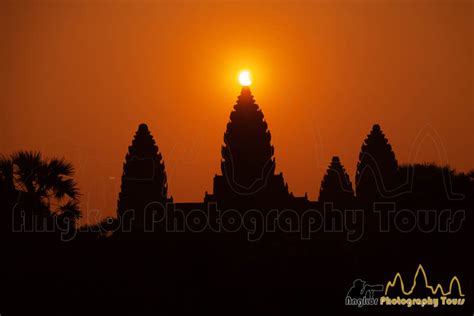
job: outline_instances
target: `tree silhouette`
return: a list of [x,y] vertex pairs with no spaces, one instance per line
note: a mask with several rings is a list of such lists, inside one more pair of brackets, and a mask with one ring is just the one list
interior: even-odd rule
[[347,203],[352,201],[354,196],[354,190],[353,192],[352,184],[349,177],[340,161],[339,157],[335,156],[332,160],[322,181],[319,194],[319,201],[322,202]]
[[[144,221],[143,211],[150,202],[168,202],[165,168],[162,157],[146,125],[140,125],[126,156],[116,219],[109,218],[80,230],[76,241],[58,245],[53,239],[36,238],[25,243],[7,242],[3,244],[2,255],[15,260],[5,260],[4,277],[7,298],[3,301],[11,302],[15,312],[31,306],[36,314],[41,306],[51,312],[51,293],[57,293],[54,307],[65,311],[70,304],[71,293],[94,294],[91,306],[104,301],[111,295],[123,298],[123,304],[105,306],[103,311],[125,312],[135,315],[138,310],[153,313],[176,314],[183,304],[209,313],[220,312],[231,304],[242,309],[237,311],[298,313],[330,306],[347,313],[348,309],[329,288],[347,289],[349,298],[368,297],[370,290],[378,286],[355,278],[360,274],[370,280],[380,280],[380,276],[399,271],[406,281],[414,275],[410,267],[415,262],[428,262],[432,271],[455,270],[460,279],[472,272],[472,262],[468,256],[473,233],[474,173],[459,173],[449,167],[421,164],[398,166],[388,142],[376,124],[363,144],[357,171],[359,197],[382,198],[396,182],[411,184],[398,199],[389,234],[380,232],[377,217],[345,217],[353,212],[319,212],[322,202],[347,203],[343,209],[364,211],[368,205],[355,200],[351,182],[339,158],[334,156],[322,181],[318,202],[289,195],[282,176],[274,174],[273,150],[266,124],[248,89],[244,89],[229,123],[222,163],[223,172],[231,167],[236,176],[241,172],[247,177],[236,177],[244,182],[253,178],[266,179],[265,188],[253,196],[231,192],[223,175],[214,177],[214,190],[221,190],[219,194],[207,195],[208,201],[193,203],[177,203],[174,221],[177,227],[183,220],[192,225],[190,213],[199,214],[209,206],[208,202],[216,202],[220,210],[252,211],[247,214],[264,216],[228,217],[234,219],[242,218],[243,231],[205,229],[200,233],[186,229],[183,233],[143,234],[137,229],[125,237],[118,233],[127,210],[132,209],[140,222]],[[61,159],[43,159],[39,153],[22,152],[0,159],[0,234],[12,219],[6,218],[14,205],[49,220],[80,216],[63,210],[77,207],[78,191],[72,178],[73,170],[70,164]],[[424,285],[424,279],[418,274],[414,295],[422,296],[431,295]],[[284,228],[287,219],[296,218],[302,230],[292,231]],[[255,229],[264,232],[260,239],[250,241],[247,232]],[[349,232],[362,229],[361,241],[348,240]],[[453,284],[453,291],[469,292],[462,280],[460,284]],[[470,304],[456,306],[458,313],[469,312]],[[304,229],[314,231],[309,237],[314,243],[302,239]],[[76,314],[88,313],[90,306],[81,304]],[[127,236],[144,238],[143,242],[127,242]],[[390,294],[399,295],[400,277]],[[325,229],[339,226],[344,228],[341,232]],[[268,289],[262,297],[261,284],[267,284]],[[440,279],[439,283],[448,286],[449,279]],[[211,223],[214,211],[203,222]],[[244,130],[248,128],[255,132],[236,131],[237,127]],[[90,264],[91,257],[102,265]],[[150,293],[162,303],[149,299]],[[274,229],[263,226],[275,222]],[[403,232],[413,222],[416,227]],[[429,277],[432,286],[439,282]],[[32,299],[32,304],[23,304],[26,299]],[[109,273],[104,273],[103,266],[109,267]],[[271,168],[264,164],[265,159],[270,162]]]
[[410,206],[439,208],[442,205],[447,203],[452,204],[456,201],[461,201],[470,195],[470,187],[471,183],[469,174],[459,173],[447,166],[439,166],[432,164],[414,164],[412,165],[403,165],[399,167],[399,182],[409,183],[409,191],[405,194],[401,196],[401,201],[408,202]]
[[13,164],[10,158],[4,156],[0,156],[0,233],[7,233],[11,231],[12,216],[12,208],[18,197],[17,198],[16,190],[14,184]]
[[117,218],[108,217],[103,219],[99,222],[95,224],[87,224],[80,227],[78,237],[81,240],[97,240],[101,239],[104,240],[112,236],[114,231],[118,229],[120,225]]
[[230,116],[230,121],[227,125],[227,129],[224,138],[224,144],[222,148],[222,159],[221,168],[222,172],[230,186],[239,191],[254,188],[260,186],[269,176],[274,174],[275,166],[274,153],[274,149],[270,142],[271,140],[271,135],[269,131],[262,112],[256,103],[248,87],[243,87],[239,97]]
[[359,156],[359,161],[357,165],[356,178],[356,194],[358,198],[368,201],[375,200],[379,200],[388,197],[396,182],[398,164],[391,146],[381,130],[379,125],[375,124],[363,144]]
[[62,159],[55,158],[49,159],[43,159],[41,153],[37,152],[21,151],[12,154],[9,158],[3,157],[0,160],[0,191],[2,196],[2,205],[5,201],[11,207],[15,205],[14,211],[25,213],[25,221],[36,219],[51,219],[53,216],[61,222],[68,221],[74,225],[77,220],[82,216],[78,205],[79,191],[76,183],[72,178],[74,171],[72,164]]
[[122,177],[121,190],[119,194],[118,207],[117,212],[119,217],[123,217],[124,221],[133,220],[136,227],[143,224],[145,219],[145,212],[151,207],[156,208],[156,203],[163,205],[167,202],[167,178],[163,159],[146,124],[140,124],[125,158]]
[[8,157],[0,156],[0,193],[2,197],[6,197],[9,193],[13,193],[15,190],[14,183],[13,168],[13,164],[10,158]]

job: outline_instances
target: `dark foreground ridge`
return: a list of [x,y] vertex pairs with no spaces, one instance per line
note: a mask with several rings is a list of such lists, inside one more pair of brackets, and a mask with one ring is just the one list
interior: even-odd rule
[[[21,152],[0,158],[0,228],[4,246],[1,315],[81,315],[96,314],[163,315],[175,314],[266,315],[281,314],[288,315],[349,314],[418,315],[472,315],[473,277],[472,244],[473,237],[474,173],[458,173],[448,167],[422,164],[400,165],[380,125],[374,125],[361,147],[354,185],[338,157],[333,157],[322,181],[318,201],[292,195],[282,173],[275,173],[275,157],[268,126],[248,87],[244,87],[230,116],[222,148],[221,174],[214,176],[213,193],[205,193],[202,201],[191,203],[176,203],[169,194],[164,159],[147,125],[140,124],[125,158],[116,218],[109,218],[95,225],[78,227],[80,194],[73,179],[74,167],[63,159],[45,159],[40,153]],[[431,284],[441,284],[446,291],[454,274],[460,280],[447,297],[456,298],[461,291],[466,302],[460,306],[418,307],[369,305],[371,293],[384,294],[380,290],[400,272],[408,289],[414,283],[413,291],[418,297],[434,296],[420,273],[413,279],[416,269],[421,263]],[[406,296],[397,280],[389,291],[392,296]],[[367,306],[350,306],[351,298],[365,302]]]

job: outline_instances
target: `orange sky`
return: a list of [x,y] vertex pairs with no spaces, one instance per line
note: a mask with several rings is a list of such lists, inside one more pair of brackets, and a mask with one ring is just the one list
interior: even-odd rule
[[64,156],[75,164],[83,199],[83,211],[101,211],[101,216],[114,215],[124,157],[139,123],[147,122],[164,156],[169,182],[169,191],[176,201],[201,201],[206,190],[211,191],[214,173],[220,173],[220,150],[227,121],[240,89],[235,76],[240,69],[249,68],[255,77],[251,89],[264,113],[273,137],[278,172],[282,170],[291,190],[298,196],[308,192],[310,199],[316,199],[321,179],[332,155],[339,155],[353,181],[360,145],[374,122],[380,123],[401,163],[431,161],[448,164],[462,171],[474,168],[474,1],[385,0],[305,1],[298,4],[272,1],[227,3],[204,1],[82,1],[0,1],[0,152],[5,154],[20,149],[38,149],[46,155]]

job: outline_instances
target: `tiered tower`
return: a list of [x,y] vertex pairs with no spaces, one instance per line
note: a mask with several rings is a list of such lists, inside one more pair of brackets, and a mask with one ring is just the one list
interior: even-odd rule
[[138,129],[131,144],[128,148],[128,152],[125,158],[122,177],[121,190],[119,196],[117,214],[121,218],[125,213],[130,214],[123,220],[129,220],[133,214],[133,222],[135,227],[139,228],[144,222],[144,217],[147,207],[151,207],[156,209],[157,205],[152,205],[158,203],[165,205],[169,200],[167,196],[167,178],[163,159],[146,124],[141,124]]
[[391,191],[393,191],[397,183],[396,177],[397,177],[398,164],[391,146],[378,124],[375,124],[363,144],[359,156],[359,161],[357,165],[356,180],[356,194],[358,198],[364,201],[374,201],[387,199],[392,195]]
[[350,179],[345,169],[341,163],[339,157],[334,156],[321,183],[318,202],[329,202],[337,204],[347,204],[353,201],[354,197],[354,193]]
[[248,86],[244,86],[231,114],[224,137],[224,144],[221,151],[222,155],[221,170],[223,175],[216,175],[214,179],[214,193],[206,196],[206,201],[215,201],[222,205],[267,205],[279,203],[285,203],[291,196],[285,183],[282,174],[275,174],[275,166],[274,149],[271,143],[271,135],[265,122],[263,113],[255,102],[254,98]]

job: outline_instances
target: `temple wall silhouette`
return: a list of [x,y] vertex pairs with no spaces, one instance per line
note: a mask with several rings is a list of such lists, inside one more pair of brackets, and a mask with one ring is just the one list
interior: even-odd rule
[[[371,130],[362,144],[356,170],[354,187],[339,157],[334,156],[321,182],[318,199],[312,202],[306,196],[294,196],[284,178],[283,173],[275,174],[276,165],[270,132],[262,110],[257,104],[248,86],[244,86],[230,114],[230,118],[223,139],[223,145],[221,151],[221,173],[214,176],[212,193],[205,192],[202,201],[173,203],[173,199],[168,196],[166,173],[164,161],[146,124],[139,126],[125,159],[121,190],[119,196],[117,214],[120,218],[128,210],[135,212],[136,224],[143,225],[145,221],[143,214],[146,208],[165,208],[170,202],[175,208],[188,212],[194,209],[207,209],[209,203],[215,203],[219,209],[236,209],[243,211],[250,209],[258,209],[265,212],[271,209],[290,209],[302,212],[308,209],[338,209],[353,208],[371,209],[371,202],[397,202],[423,206],[429,203],[429,198],[438,202],[452,199],[454,171],[427,165],[399,165],[391,146],[378,124],[374,124]],[[430,179],[436,179],[437,190],[446,189],[448,196],[439,199],[440,195],[425,193],[421,196],[422,189],[420,181],[429,188]],[[370,216],[366,219],[368,227],[375,226],[374,216]],[[413,193],[413,185],[418,185],[416,194]]]
[[[2,236],[8,249],[4,258],[18,258],[5,271],[8,296],[22,301],[14,306],[45,306],[44,302],[51,302],[51,292],[65,305],[61,312],[70,309],[71,293],[82,302],[94,300],[108,303],[102,315],[109,314],[111,309],[120,313],[127,307],[130,315],[136,315],[139,307],[170,314],[188,304],[194,314],[198,308],[203,314],[221,313],[232,306],[238,316],[250,312],[264,315],[276,310],[288,315],[313,313],[325,306],[346,316],[354,311],[343,305],[344,296],[357,276],[378,282],[397,270],[406,275],[413,271],[413,264],[423,263],[432,271],[456,271],[467,297],[472,297],[472,262],[468,255],[473,232],[474,174],[457,173],[453,169],[426,164],[398,164],[394,153],[380,126],[375,124],[362,144],[353,183],[338,156],[333,156],[321,183],[317,201],[311,201],[305,196],[293,196],[282,174],[275,174],[275,157],[268,126],[249,89],[244,87],[230,115],[221,152],[221,174],[215,174],[212,192],[204,194],[201,201],[187,203],[175,202],[168,191],[165,161],[146,123],[139,126],[125,156],[121,187],[117,203],[117,218],[105,220],[82,231],[77,228],[77,238],[65,244],[60,233],[48,234],[13,233],[11,225],[25,225],[25,219],[15,217],[25,210],[43,219],[64,221],[80,217],[80,213],[55,212],[46,202],[64,194],[70,198],[70,206],[77,206],[77,192],[69,164],[61,160],[43,158],[34,153],[14,154],[0,159],[0,220]],[[206,210],[211,207],[241,213],[252,210],[266,214],[273,210],[294,210],[297,214],[316,209],[330,218],[322,225],[330,231],[321,230],[304,240],[299,233],[280,230],[265,232],[261,238],[250,240],[246,231],[216,233],[210,229],[192,231],[168,230],[162,223],[154,224],[154,211],[160,212],[166,207],[182,211],[173,213],[172,226],[181,227],[191,212]],[[446,209],[466,210],[462,229],[454,233],[391,230],[383,233],[378,231],[376,217],[372,209],[375,202],[396,202],[397,208],[432,210],[437,217]],[[333,228],[342,226],[344,209],[366,211],[360,222],[366,230],[360,239],[350,240],[347,234]],[[131,224],[131,231],[122,233],[121,227]],[[465,304],[463,311],[472,311],[472,305]],[[151,233],[145,234],[144,227],[152,228]],[[47,192],[41,189],[46,186],[51,189]],[[89,309],[76,314],[88,314]],[[417,224],[426,223],[422,217]],[[315,184],[319,179],[308,179]],[[38,299],[33,304],[30,297]]]

